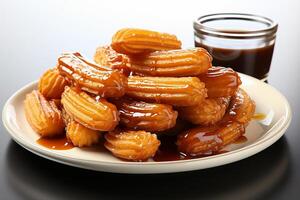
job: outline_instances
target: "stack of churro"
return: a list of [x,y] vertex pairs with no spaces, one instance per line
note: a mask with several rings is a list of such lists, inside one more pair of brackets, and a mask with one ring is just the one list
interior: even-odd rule
[[159,137],[175,126],[181,119],[194,125],[178,134],[176,144],[179,151],[190,156],[198,156],[211,154],[219,151],[225,146],[231,143],[244,134],[246,128],[254,113],[255,105],[245,91],[239,88],[241,81],[237,73],[229,68],[212,66],[212,58],[204,48],[181,49],[181,43],[175,35],[146,30],[129,28],[119,30],[113,37],[110,45],[98,47],[94,56],[94,62],[88,61],[79,53],[64,53],[58,59],[57,66],[44,73],[40,79],[38,89],[27,95],[24,103],[26,118],[33,129],[43,137],[52,137],[65,134],[69,141],[75,146],[81,147],[94,145],[99,142],[101,135],[104,135],[104,146],[114,155],[119,158],[135,161],[145,161],[155,155],[161,143]]

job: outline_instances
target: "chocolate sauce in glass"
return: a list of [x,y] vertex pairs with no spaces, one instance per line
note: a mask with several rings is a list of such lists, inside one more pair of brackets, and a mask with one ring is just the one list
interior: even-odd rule
[[273,52],[278,24],[272,20],[266,17],[257,15],[240,13],[217,13],[202,16],[194,21],[195,46],[207,49],[213,58],[213,65],[233,68],[236,71],[244,73],[262,80],[267,80],[268,74],[270,68]]
[[262,79],[266,78],[270,69],[274,46],[274,44],[260,48],[248,49],[223,48],[214,47],[202,44],[195,42],[195,46],[200,47],[207,49],[213,58],[213,66],[220,66],[229,67],[237,71],[257,78]]

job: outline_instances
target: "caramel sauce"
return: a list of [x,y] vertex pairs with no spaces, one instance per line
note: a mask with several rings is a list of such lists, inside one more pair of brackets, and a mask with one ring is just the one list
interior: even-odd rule
[[247,142],[248,140],[246,136],[242,136],[240,137],[235,141],[232,143],[237,144],[241,144]]
[[[229,109],[221,121],[216,124],[212,126],[200,126],[193,128],[189,127],[185,132],[180,134],[178,138],[168,138],[166,142],[166,137],[159,138],[161,141],[161,145],[157,153],[153,159],[156,161],[167,161],[178,160],[191,159],[209,156],[228,152],[223,150],[224,145],[224,136],[221,135],[222,129],[227,127],[232,124],[235,123],[240,132],[239,133],[241,137],[236,140],[240,143],[247,141],[246,137],[242,136],[243,134],[245,130],[243,126],[239,126],[239,123],[236,119],[238,110],[240,106],[244,101],[245,95],[244,97],[243,92],[239,92],[235,98],[231,102]],[[193,143],[198,141],[202,141],[204,150],[206,149],[205,144],[210,146],[211,151],[207,152],[203,151],[203,153],[195,156],[187,156],[179,151],[178,151],[177,147],[176,142],[179,142],[178,147],[183,150],[189,149]]]
[[176,135],[172,135],[174,136],[164,136],[159,138],[159,139],[161,142],[161,144],[158,150],[153,158],[153,160],[158,162],[163,161],[167,161],[180,160],[185,159],[185,154],[181,155],[180,152],[177,151],[176,140],[177,139]]
[[262,113],[258,113],[254,114],[255,115],[251,118],[257,120],[262,120],[266,118],[266,115]]
[[74,147],[71,142],[69,142],[65,136],[63,137],[56,137],[52,138],[42,137],[37,140],[37,143],[47,148],[55,150],[66,150],[70,149]]
[[[153,159],[155,162],[172,161],[183,160],[200,158],[215,155],[226,153],[229,151],[223,149],[223,142],[221,137],[219,136],[218,131],[223,128],[236,121],[237,110],[244,97],[241,93],[239,95],[236,101],[232,101],[229,109],[226,114],[220,122],[213,126],[205,127],[200,126],[195,128],[196,126],[181,120],[178,120],[175,127],[158,135],[161,144]],[[213,141],[209,144],[215,146],[212,151],[199,155],[195,156],[187,155],[184,153],[179,151],[176,143],[178,134],[185,130],[186,130],[186,133],[194,139],[205,141]],[[41,138],[36,142],[41,145],[50,149],[60,150],[64,150],[73,148],[73,145],[64,137],[60,137],[56,138]],[[245,136],[241,136],[233,143],[238,144],[243,143],[247,141],[247,138]],[[266,115],[258,113],[253,118],[257,119],[257,118],[261,119]],[[189,142],[185,142],[187,143],[183,145],[189,145]],[[181,134],[183,138],[186,135]]]
[[205,83],[205,87],[206,87],[208,91],[207,92],[209,98],[213,98],[223,96],[233,96],[235,92],[241,83],[240,77],[239,77],[237,73],[230,68],[221,67],[217,67],[216,66],[209,68],[207,73],[199,75],[200,80]]
[[185,153],[178,151],[176,143],[177,139],[177,135],[164,135],[166,136],[162,136],[158,139],[161,141],[161,144],[158,150],[153,158],[153,160],[157,162],[170,161],[186,160],[190,159],[194,159],[216,155],[228,152],[229,151],[223,150],[216,151],[214,152],[210,152],[204,155],[198,156],[194,156],[186,155]]

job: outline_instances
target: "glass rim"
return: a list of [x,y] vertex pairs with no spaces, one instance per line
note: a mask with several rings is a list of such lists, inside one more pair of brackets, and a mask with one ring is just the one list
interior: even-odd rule
[[[231,38],[253,38],[271,36],[275,35],[278,27],[278,24],[274,21],[269,18],[263,16],[251,14],[241,13],[217,13],[213,14],[210,14],[202,16],[198,18],[193,22],[194,26],[195,34],[202,34],[220,37]],[[267,26],[266,28],[262,28],[255,30],[236,31],[228,30],[224,30],[210,27],[204,24],[206,23],[206,22],[218,20],[225,20],[227,19],[244,20],[256,22],[266,24]]]

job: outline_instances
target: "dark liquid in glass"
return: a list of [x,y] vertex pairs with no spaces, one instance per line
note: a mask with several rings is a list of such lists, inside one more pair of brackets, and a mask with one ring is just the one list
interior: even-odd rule
[[201,47],[207,49],[213,58],[213,65],[216,66],[230,67],[236,71],[255,77],[259,79],[263,79],[267,78],[271,63],[274,48],[274,44],[264,47],[260,48],[248,49],[240,49],[220,48],[204,45],[200,43],[195,42],[195,47]]

